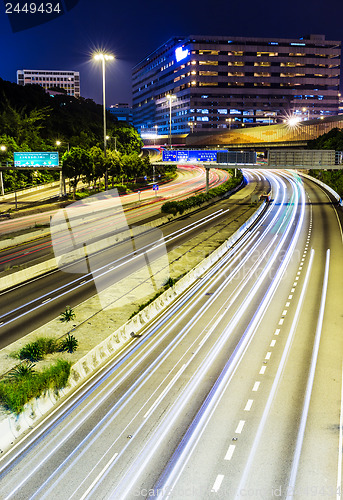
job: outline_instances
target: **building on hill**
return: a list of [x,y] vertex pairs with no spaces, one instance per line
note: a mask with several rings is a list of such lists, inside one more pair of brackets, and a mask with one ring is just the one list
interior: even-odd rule
[[65,90],[68,95],[76,97],[80,97],[80,77],[79,72],[73,71],[45,70],[29,70],[26,69],[17,71],[17,84],[20,85],[37,84],[43,87],[47,91],[52,88],[56,88],[57,87]]
[[135,66],[132,76],[134,124],[140,133],[156,131],[158,135],[168,135],[170,130],[175,135],[204,132],[248,126],[275,124],[294,114],[305,120],[322,116],[337,115],[339,108],[339,95],[341,42],[326,40],[324,35],[309,35],[299,39],[214,36],[192,36],[172,38]]

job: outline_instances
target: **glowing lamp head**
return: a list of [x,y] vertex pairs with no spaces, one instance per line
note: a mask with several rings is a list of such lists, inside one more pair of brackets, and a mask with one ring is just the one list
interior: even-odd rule
[[298,117],[294,116],[290,118],[289,118],[287,122],[289,126],[293,127],[297,125],[299,123],[300,119]]

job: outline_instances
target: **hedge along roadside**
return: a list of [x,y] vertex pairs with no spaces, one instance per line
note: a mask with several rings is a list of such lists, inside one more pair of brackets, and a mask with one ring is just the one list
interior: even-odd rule
[[194,208],[198,207],[214,198],[223,196],[240,185],[243,181],[243,175],[241,171],[238,171],[237,177],[232,177],[227,181],[221,185],[217,187],[210,189],[208,193],[202,193],[187,198],[183,200],[177,201],[170,201],[163,204],[161,208],[161,212],[164,213],[175,215],[178,213],[182,215],[185,211]]

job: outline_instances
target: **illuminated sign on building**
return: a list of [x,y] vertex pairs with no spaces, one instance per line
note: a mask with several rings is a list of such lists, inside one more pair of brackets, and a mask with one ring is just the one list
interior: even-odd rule
[[175,49],[175,57],[177,62],[178,62],[186,58],[189,54],[189,49],[183,49],[183,47],[179,47]]

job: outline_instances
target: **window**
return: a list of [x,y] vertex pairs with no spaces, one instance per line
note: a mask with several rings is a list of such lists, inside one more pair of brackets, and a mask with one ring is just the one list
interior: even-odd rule
[[214,61],[204,60],[203,61],[199,61],[199,65],[212,65],[216,66],[218,65],[218,61]]
[[271,66],[271,63],[269,62],[256,62],[255,61],[254,66],[262,66],[267,67]]
[[218,76],[218,72],[212,71],[199,71],[199,75],[204,76]]
[[257,52],[257,57],[261,57],[270,56],[268,57],[278,56],[278,53],[276,52]]
[[244,76],[244,72],[230,72],[229,71],[228,76]]
[[219,55],[219,51],[213,50],[208,50],[200,49],[199,52],[200,55]]

